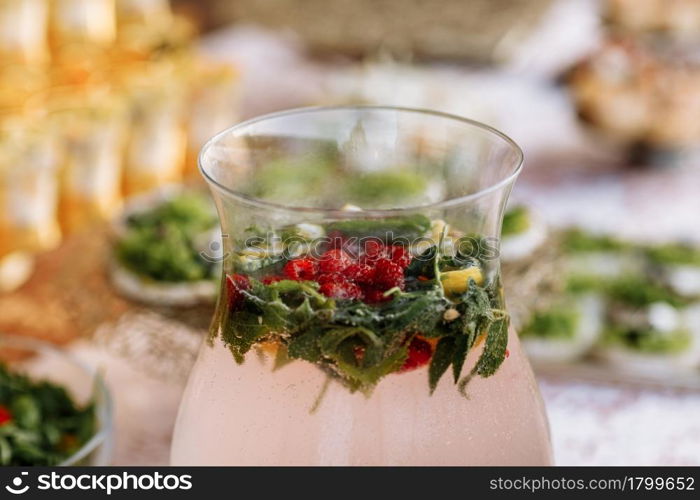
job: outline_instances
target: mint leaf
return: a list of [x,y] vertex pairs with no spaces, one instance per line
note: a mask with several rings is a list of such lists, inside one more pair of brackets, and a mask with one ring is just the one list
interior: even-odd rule
[[236,360],[239,364],[243,362],[245,354],[249,351],[254,344],[263,339],[271,333],[269,326],[263,321],[262,316],[245,311],[234,311],[229,314],[228,319],[222,331],[222,339],[228,346]]
[[470,347],[469,340],[469,336],[463,334],[462,336],[456,337],[453,357],[451,361],[452,365],[454,382],[458,382]]
[[484,349],[472,372],[482,377],[488,377],[494,374],[501,365],[505,358],[508,340],[508,334],[509,316],[506,315],[494,321],[489,329]]
[[450,365],[452,363],[456,348],[454,337],[443,337],[438,342],[429,367],[429,383],[431,395],[436,388],[439,381]]
[[320,361],[322,358],[322,353],[319,341],[324,332],[319,329],[309,329],[303,333],[292,338],[287,347],[289,357],[295,359],[302,359],[314,363]]

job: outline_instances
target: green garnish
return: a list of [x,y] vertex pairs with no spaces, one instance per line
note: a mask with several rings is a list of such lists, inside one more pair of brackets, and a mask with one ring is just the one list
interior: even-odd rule
[[423,215],[416,214],[411,216],[397,217],[382,219],[369,219],[345,220],[331,223],[326,226],[326,233],[331,234],[337,232],[346,237],[371,238],[377,238],[383,241],[387,240],[387,235],[391,235],[394,238],[403,238],[411,240],[424,236],[430,230],[431,224],[430,219]]
[[613,300],[628,305],[638,307],[644,307],[656,302],[666,302],[675,307],[683,306],[687,302],[679,296],[671,291],[667,288],[643,276],[635,275],[629,275],[611,281],[607,287],[608,296]]
[[12,372],[4,364],[0,363],[0,414],[2,418],[0,425],[0,464],[17,466],[40,465],[50,466],[59,464],[79,449],[94,435],[96,423],[94,405],[90,404],[82,408],[75,404],[64,388],[46,381],[33,381],[23,375]]
[[668,244],[649,248],[646,253],[651,261],[658,264],[677,265],[683,265],[700,266],[700,248],[687,244]]
[[564,231],[562,245],[565,251],[574,253],[579,252],[614,251],[621,251],[629,248],[628,244],[609,235],[594,235],[579,229],[572,229],[565,232]]
[[608,285],[608,283],[606,279],[593,275],[577,274],[573,274],[566,279],[566,291],[571,294],[574,295],[590,292],[605,292]]
[[521,337],[536,337],[548,339],[570,339],[574,338],[580,319],[580,312],[575,308],[570,305],[560,304],[542,311],[538,311],[533,314],[528,324],[525,325],[520,333]]
[[122,264],[137,274],[159,281],[177,282],[213,279],[216,273],[215,264],[202,258],[195,242],[196,238],[216,227],[218,222],[208,200],[202,196],[194,194],[182,194],[167,201],[151,210],[133,215],[126,222],[126,233],[115,245],[115,255]]
[[691,344],[691,334],[686,330],[676,330],[672,332],[666,333],[659,332],[649,328],[625,328],[621,326],[612,326],[604,332],[603,339],[607,344],[618,345],[632,349],[643,353],[654,354],[673,354],[682,352],[688,349]]
[[505,237],[517,234],[520,234],[526,231],[530,228],[531,223],[529,210],[524,206],[517,206],[507,211],[504,216],[502,227],[502,236]]
[[[410,266],[405,270],[406,290],[397,287],[386,291],[384,296],[392,299],[371,305],[359,300],[335,299],[323,295],[315,281],[295,281],[284,279],[266,284],[249,276],[245,278],[247,285],[237,290],[236,308],[224,308],[221,318],[217,318],[211,332],[212,338],[220,333],[238,363],[242,363],[250,349],[261,341],[277,341],[289,359],[300,359],[315,363],[340,379],[353,391],[370,391],[383,376],[401,369],[408,356],[410,343],[418,335],[428,339],[437,339],[437,346],[429,367],[429,385],[432,393],[445,372],[452,367],[454,381],[459,382],[468,352],[482,335],[486,337],[484,350],[474,367],[463,380],[476,375],[487,377],[494,374],[506,356],[508,316],[501,308],[501,298],[495,286],[480,286],[471,278],[465,285],[463,293],[446,296],[440,277],[441,273],[458,265],[459,261],[441,254],[438,243],[424,252],[420,264]],[[378,236],[382,230],[411,227],[413,232],[430,227],[429,220],[421,218],[373,221],[348,221],[338,224],[348,234],[362,230],[360,234]],[[221,302],[231,304],[234,297],[227,297],[228,288],[224,287]],[[475,261],[470,259],[467,267],[474,267]]]
[[426,180],[421,176],[406,170],[388,171],[370,172],[350,179],[347,188],[347,197],[351,202],[363,206],[369,205],[376,207],[387,205],[396,206],[396,201],[415,199],[424,195],[427,187]]

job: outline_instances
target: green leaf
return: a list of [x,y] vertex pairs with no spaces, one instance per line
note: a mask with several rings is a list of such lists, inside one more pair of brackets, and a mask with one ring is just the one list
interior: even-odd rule
[[12,448],[7,438],[0,436],[0,465],[6,466],[11,464],[13,455]]
[[303,359],[310,362],[316,362],[320,361],[322,357],[322,353],[319,341],[323,333],[323,331],[319,329],[309,329],[303,333],[292,338],[287,347],[289,357],[293,359]]
[[439,340],[432,358],[429,369],[429,383],[431,395],[436,388],[439,381],[452,362],[454,357],[456,348],[454,337],[444,337]]
[[339,347],[341,343],[351,337],[358,336],[364,340],[365,344],[379,346],[382,342],[373,331],[366,328],[360,327],[345,327],[343,328],[335,328],[325,331],[320,341],[320,346],[323,353],[328,356],[332,355]]
[[452,361],[453,375],[454,381],[456,384],[459,380],[468,351],[470,347],[469,342],[469,336],[465,335],[456,337],[453,357]]
[[482,377],[488,377],[494,374],[504,361],[507,348],[508,338],[508,334],[509,316],[505,315],[497,319],[492,323],[487,336],[484,349],[472,372]]
[[407,355],[407,349],[404,348],[388,356],[380,363],[369,368],[359,367],[355,364],[346,360],[335,358],[339,369],[345,376],[350,378],[351,382],[355,382],[359,389],[371,389],[382,377],[399,369],[405,362]]
[[228,346],[238,363],[242,363],[245,355],[255,343],[263,339],[271,333],[269,326],[265,323],[262,316],[245,311],[234,311],[229,314],[228,320],[222,331],[222,339]]

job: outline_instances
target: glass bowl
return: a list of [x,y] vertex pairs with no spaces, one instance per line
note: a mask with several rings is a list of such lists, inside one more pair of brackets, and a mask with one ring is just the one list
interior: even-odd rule
[[6,364],[12,370],[26,375],[33,380],[45,380],[65,387],[76,404],[83,405],[93,398],[95,404],[96,432],[81,448],[57,465],[64,466],[93,466],[108,465],[111,457],[113,438],[113,413],[111,396],[100,374],[92,367],[68,353],[46,342],[14,335],[0,334],[0,361]]

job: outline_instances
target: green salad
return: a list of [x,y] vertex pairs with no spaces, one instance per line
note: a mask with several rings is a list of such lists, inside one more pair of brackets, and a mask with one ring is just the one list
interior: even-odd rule
[[197,240],[203,235],[215,229],[218,225],[218,220],[208,199],[202,195],[191,193],[183,193],[172,198],[150,210],[134,214],[127,218],[125,234],[115,243],[115,255],[119,262],[132,272],[156,281],[171,282],[188,282],[214,279],[218,273],[215,263],[202,258]]
[[0,362],[0,464],[17,466],[40,465],[50,466],[59,464],[78,450],[95,434],[96,427],[95,409],[93,403],[83,407],[77,406],[64,388],[47,381],[34,381],[23,375],[13,372],[5,365]]

